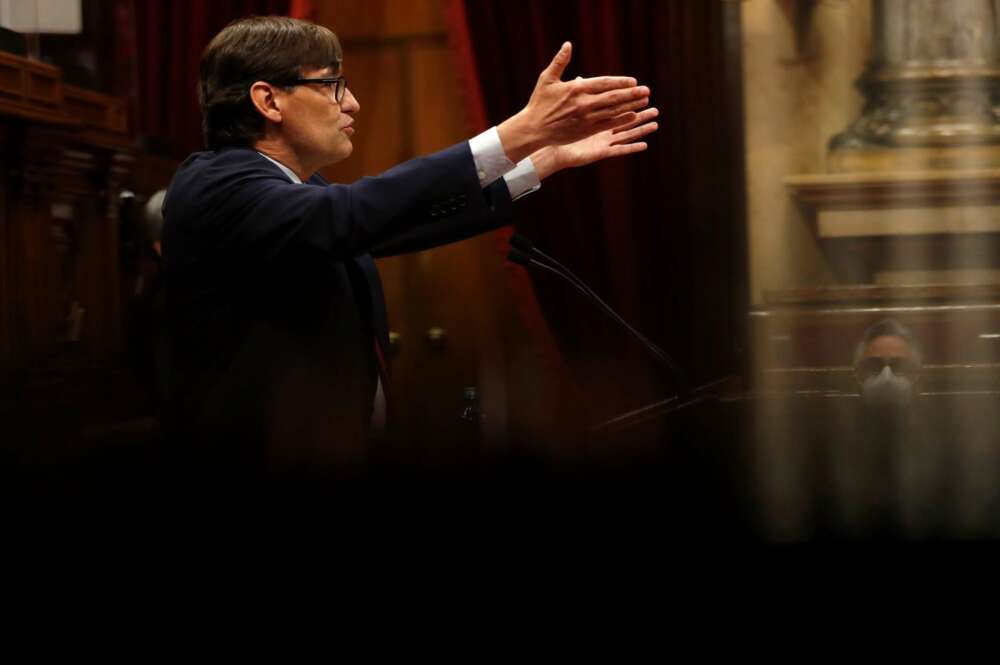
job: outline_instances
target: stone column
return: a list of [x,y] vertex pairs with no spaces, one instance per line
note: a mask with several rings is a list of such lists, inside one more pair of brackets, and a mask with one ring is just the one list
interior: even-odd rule
[[830,140],[829,167],[837,172],[1000,168],[1000,49],[999,42],[1000,0],[873,0],[873,54],[857,85],[867,100],[861,116],[845,131]]

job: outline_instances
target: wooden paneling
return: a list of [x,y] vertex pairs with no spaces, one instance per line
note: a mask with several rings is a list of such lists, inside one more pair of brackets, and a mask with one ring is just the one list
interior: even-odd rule
[[9,59],[0,58],[0,97],[19,98],[22,96],[23,84],[23,72],[20,64]]
[[110,103],[107,95],[92,92],[69,86],[64,88],[65,108],[67,113],[89,127],[114,132],[123,133],[127,132],[127,112],[124,105],[118,100],[114,100]]
[[30,103],[45,108],[59,108],[63,101],[61,77],[53,75],[53,68],[36,63],[31,63],[25,69],[26,75],[23,79],[25,83],[25,99]]
[[407,54],[414,83],[413,88],[412,122],[414,129],[414,149],[420,155],[441,149],[469,137],[465,127],[465,114],[452,54],[446,43],[424,43],[414,43],[408,50]]
[[[397,420],[406,441],[399,454],[413,464],[437,466],[459,462],[478,452],[467,444],[469,432],[459,420],[465,386],[479,387],[491,439],[502,435],[506,418],[503,341],[500,311],[504,304],[502,260],[492,234],[417,254],[379,260],[389,314],[390,328],[401,337],[393,362],[393,384]],[[449,45],[440,1],[373,0],[365,2],[341,0],[318,3],[316,21],[334,30],[343,40],[346,77],[362,108],[356,117],[355,151],[351,158],[322,172],[331,181],[350,182],[364,175],[373,175],[410,158],[435,151],[468,138],[463,103]],[[434,349],[426,337],[431,328],[445,329],[445,346]]]
[[361,39],[371,39],[382,40],[422,34],[439,34],[445,31],[444,19],[440,0],[373,0],[369,1],[347,0],[328,0],[316,4],[316,21],[331,28],[344,40]]
[[[8,246],[5,279],[10,288],[11,352],[18,355],[18,363],[27,368],[46,365],[64,345],[80,343],[90,362],[108,361],[120,345],[118,288],[117,229],[114,207],[118,187],[109,158],[103,151],[88,150],[74,142],[74,136],[43,128],[22,127],[19,138],[12,138],[4,147],[21,167],[6,187]],[[79,331],[74,331],[72,319],[76,311],[82,314]]]
[[27,192],[11,192],[13,198],[10,218],[11,228],[11,246],[15,249],[11,252],[10,271],[6,277],[11,283],[14,351],[21,361],[40,356],[50,336],[50,329],[54,322],[53,295],[49,286],[51,275],[48,269],[50,244],[45,240],[51,233],[39,199]]
[[120,185],[130,174],[129,142],[124,102],[116,98],[63,85],[61,71],[48,65],[0,53],[0,152],[8,166],[0,183],[0,385],[4,386],[6,435],[10,445],[43,457],[62,445],[74,445],[78,426],[105,418],[103,407],[117,402],[128,390],[109,391],[108,379],[123,367],[117,212]]

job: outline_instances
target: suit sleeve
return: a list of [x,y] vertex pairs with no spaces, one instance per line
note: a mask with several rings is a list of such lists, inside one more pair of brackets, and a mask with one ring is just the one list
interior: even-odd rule
[[340,258],[370,253],[382,256],[423,249],[459,240],[511,223],[512,207],[509,193],[502,181],[484,189],[480,187],[468,144],[464,142],[437,153],[405,162],[378,176],[365,178],[349,185],[305,186],[263,177],[253,186],[237,188],[238,195],[218,231],[220,246],[241,251],[250,249],[250,255],[271,260],[290,246],[308,246]]
[[[485,188],[479,189],[473,194],[474,206],[469,206],[466,193],[456,195],[436,201],[425,214],[432,219],[412,224],[373,246],[370,253],[375,257],[380,258],[424,250],[465,239],[513,223],[513,214],[510,195],[505,181],[501,178]],[[489,213],[483,215],[475,209],[481,196]]]

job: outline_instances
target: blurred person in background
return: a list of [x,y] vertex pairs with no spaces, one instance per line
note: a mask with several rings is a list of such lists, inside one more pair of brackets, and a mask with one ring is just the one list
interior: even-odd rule
[[837,517],[840,533],[849,537],[900,539],[923,539],[940,535],[946,520],[947,465],[943,463],[939,418],[921,409],[919,392],[923,363],[921,347],[910,329],[894,319],[883,319],[867,328],[855,349],[853,366],[860,393],[858,416],[853,426],[844,431],[852,433],[832,451],[837,499]]
[[922,364],[922,356],[918,345],[909,329],[892,319],[886,319],[878,322],[867,329],[862,340],[857,344],[853,365],[865,407],[875,413],[880,413],[887,418],[897,417],[908,412],[913,402],[916,387],[919,381]]

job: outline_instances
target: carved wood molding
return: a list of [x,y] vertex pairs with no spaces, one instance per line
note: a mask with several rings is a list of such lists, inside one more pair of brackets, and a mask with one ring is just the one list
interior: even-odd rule
[[0,51],[0,115],[72,129],[80,133],[86,142],[111,147],[124,147],[129,139],[126,104],[123,99],[63,84],[61,70],[50,65]]

